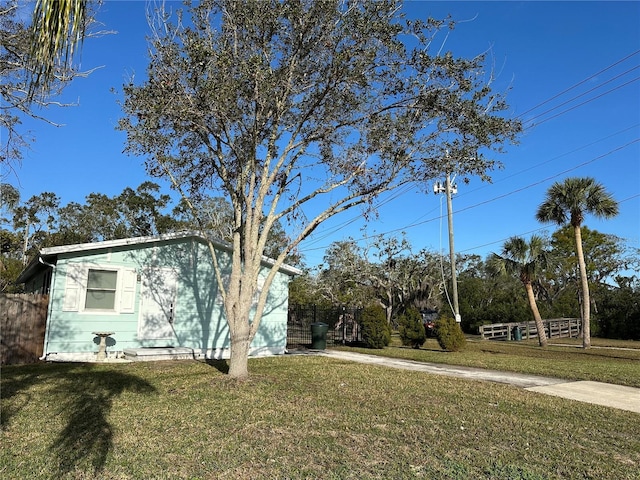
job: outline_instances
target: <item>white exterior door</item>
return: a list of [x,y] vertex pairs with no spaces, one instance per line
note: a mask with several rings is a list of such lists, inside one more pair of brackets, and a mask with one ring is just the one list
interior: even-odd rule
[[177,284],[176,274],[172,269],[148,268],[142,272],[141,304],[138,325],[138,338],[142,340],[153,339],[175,339],[173,324],[176,304]]

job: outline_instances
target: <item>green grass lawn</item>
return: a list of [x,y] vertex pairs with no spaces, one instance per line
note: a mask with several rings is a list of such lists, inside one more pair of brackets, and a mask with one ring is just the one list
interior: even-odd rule
[[[229,380],[223,373],[226,363],[209,364],[193,361],[117,364],[45,364],[2,368],[2,449],[0,455],[0,479],[286,479],[483,479],[541,479],[545,478],[640,479],[640,415],[634,413],[547,396],[509,386],[352,363],[318,356],[283,356],[250,360],[251,379],[243,384]],[[490,352],[486,356],[500,356],[508,353]]]
[[636,387],[640,387],[640,342],[592,338],[593,349],[581,349],[581,339],[553,339],[550,346],[542,349],[535,340],[515,342],[480,340],[479,337],[469,339],[463,351],[453,353],[443,351],[432,337],[419,349],[401,346],[398,335],[392,337],[391,346],[381,350],[361,348],[341,347],[334,348],[345,350],[417,361],[458,365],[555,377],[573,380],[590,380]]

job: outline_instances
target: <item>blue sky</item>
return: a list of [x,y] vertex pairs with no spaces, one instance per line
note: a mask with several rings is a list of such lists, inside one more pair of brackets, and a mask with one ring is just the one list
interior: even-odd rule
[[[488,52],[488,68],[493,68],[496,77],[494,89],[509,90],[510,113],[524,121],[525,129],[517,146],[510,146],[500,158],[505,169],[494,172],[491,185],[474,178],[468,185],[458,181],[458,193],[453,200],[456,251],[484,256],[499,249],[509,236],[555,231],[555,225],[542,225],[535,220],[535,212],[550,185],[569,176],[593,176],[620,202],[620,216],[603,222],[588,216],[587,227],[624,238],[628,246],[640,249],[640,2],[460,2],[429,2],[413,1],[406,3],[405,12],[412,17],[443,17],[450,13],[459,25],[444,41],[444,49],[463,57]],[[146,2],[106,0],[96,18],[116,34],[85,40],[80,64],[84,70],[100,67],[87,78],[78,79],[65,91],[64,100],[78,102],[77,107],[49,110],[41,113],[64,127],[55,127],[39,122],[24,122],[37,140],[15,173],[5,179],[19,188],[23,200],[48,190],[62,197],[62,206],[72,201],[83,203],[86,196],[94,192],[112,196],[147,179],[142,159],[123,155],[124,134],[114,129],[121,113],[118,103],[122,86],[132,75],[143,79],[146,65]],[[401,190],[382,199],[378,218],[366,224],[358,211],[348,212],[320,227],[300,248],[310,266],[320,263],[327,245],[351,236],[364,246],[375,233],[397,236],[404,232],[416,251],[422,248],[448,251],[446,209],[442,196],[433,195],[430,185],[421,190]]]

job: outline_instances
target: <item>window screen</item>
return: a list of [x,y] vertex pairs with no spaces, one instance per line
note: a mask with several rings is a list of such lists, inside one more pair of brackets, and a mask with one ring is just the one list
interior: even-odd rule
[[108,310],[115,310],[115,303],[117,279],[117,271],[100,270],[90,269],[88,272],[88,277],[86,293],[85,309]]

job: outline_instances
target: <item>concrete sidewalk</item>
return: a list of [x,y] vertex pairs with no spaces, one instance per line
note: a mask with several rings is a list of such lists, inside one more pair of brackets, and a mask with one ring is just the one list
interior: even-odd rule
[[590,381],[570,381],[563,379],[482,369],[469,367],[427,363],[335,350],[308,350],[306,354],[320,355],[344,360],[436,374],[478,380],[509,384],[532,391],[579,401],[640,413],[640,389],[631,387]]

